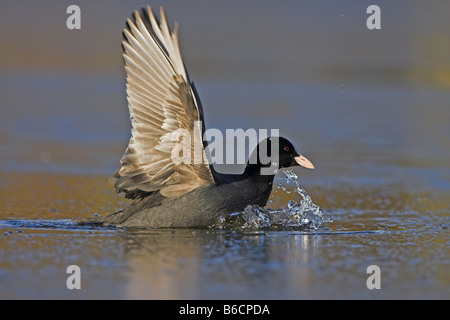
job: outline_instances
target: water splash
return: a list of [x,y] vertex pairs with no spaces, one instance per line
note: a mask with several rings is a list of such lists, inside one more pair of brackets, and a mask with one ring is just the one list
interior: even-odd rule
[[[258,205],[250,205],[245,208],[243,212],[235,213],[227,217],[222,216],[218,218],[217,222],[212,228],[227,229],[264,229],[268,228],[277,229],[290,229],[294,228],[318,230],[324,222],[331,222],[331,219],[324,219],[323,214],[319,206],[313,203],[311,198],[301,185],[297,176],[292,169],[284,169],[283,171],[285,178],[287,184],[294,184],[295,188],[295,193],[299,194],[302,198],[299,203],[293,200],[288,201],[287,208],[275,209],[267,208],[263,208]],[[277,188],[287,194],[291,193],[285,185],[280,183]]]

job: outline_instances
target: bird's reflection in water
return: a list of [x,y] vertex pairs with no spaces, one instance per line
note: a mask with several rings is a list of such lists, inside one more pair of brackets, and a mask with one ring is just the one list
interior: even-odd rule
[[131,232],[127,234],[127,254],[129,258],[130,271],[126,297],[133,298],[162,299],[196,299],[207,298],[212,292],[214,298],[226,297],[247,298],[254,296],[256,291],[261,298],[273,298],[279,294],[286,295],[291,293],[285,288],[304,290],[308,282],[309,269],[314,265],[311,261],[318,251],[321,240],[321,235],[296,234],[292,232],[245,232],[197,230],[161,230],[153,232]]

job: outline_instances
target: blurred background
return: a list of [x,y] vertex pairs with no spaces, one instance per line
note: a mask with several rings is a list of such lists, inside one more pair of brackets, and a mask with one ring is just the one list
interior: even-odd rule
[[[180,25],[181,50],[191,78],[195,82],[204,104],[207,128],[277,128],[317,165],[318,171],[304,173],[305,179],[325,184],[343,180],[354,183],[395,183],[409,181],[439,188],[450,188],[450,92],[450,9],[446,1],[331,1],[208,1],[150,1],[153,7],[165,6],[170,25],[177,21]],[[40,172],[111,175],[117,168],[130,136],[130,127],[125,92],[125,76],[121,54],[122,28],[133,10],[146,6],[148,1],[14,1],[4,0],[0,5],[0,34],[2,41],[0,55],[0,171]],[[375,3],[381,7],[381,30],[368,30],[366,7]],[[71,3],[81,7],[81,30],[68,30],[66,9]]]

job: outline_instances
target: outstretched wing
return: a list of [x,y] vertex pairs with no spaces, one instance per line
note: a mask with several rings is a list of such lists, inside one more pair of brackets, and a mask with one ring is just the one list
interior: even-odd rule
[[[132,136],[121,162],[121,166],[115,173],[117,191],[126,193],[126,198],[134,198],[158,191],[167,198],[176,198],[202,185],[215,183],[204,152],[202,138],[202,129],[197,121],[203,122],[203,114],[194,87],[190,82],[180,52],[176,24],[173,34],[169,29],[164,9],[160,8],[160,22],[156,19],[150,6],[141,13],[135,11],[133,19],[128,19],[124,32],[124,39],[123,43],[125,67],[127,75],[127,96],[132,128]],[[191,161],[180,163],[172,160],[172,150],[181,141],[174,141],[174,134],[178,129],[189,133],[192,140],[192,145],[201,146],[201,164],[195,164]],[[192,156],[196,150],[191,146]]]

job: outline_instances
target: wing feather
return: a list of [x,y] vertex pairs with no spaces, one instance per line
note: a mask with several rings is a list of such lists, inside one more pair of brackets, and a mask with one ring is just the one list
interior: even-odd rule
[[[178,24],[172,34],[170,31],[164,9],[160,8],[160,23],[156,18],[150,6],[141,13],[135,10],[133,19],[127,19],[123,43],[125,68],[127,75],[127,97],[132,129],[132,135],[125,153],[121,160],[121,167],[115,172],[117,192],[124,192],[128,198],[134,198],[158,191],[167,198],[176,198],[202,185],[215,183],[202,147],[202,164],[175,164],[171,158],[173,149],[178,142],[172,140],[172,133],[179,129],[187,129],[193,138],[203,136],[193,133],[200,128],[194,127],[195,121],[203,121],[203,112],[197,101],[198,97],[188,78],[181,55],[178,42]],[[195,141],[199,143],[203,147],[203,141]],[[191,145],[191,155],[195,151]]]

